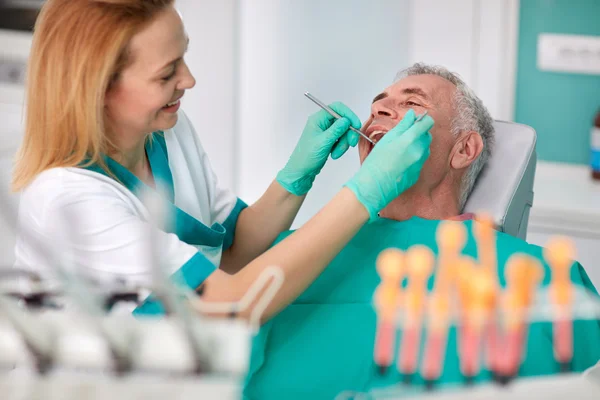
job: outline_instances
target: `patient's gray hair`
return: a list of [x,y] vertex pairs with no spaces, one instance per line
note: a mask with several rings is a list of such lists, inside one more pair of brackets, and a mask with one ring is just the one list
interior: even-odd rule
[[479,133],[483,142],[483,149],[480,155],[471,165],[463,179],[459,204],[462,211],[480,173],[490,156],[494,146],[494,133],[493,120],[483,103],[477,96],[456,73],[451,72],[444,67],[429,65],[422,63],[417,63],[412,66],[401,71],[396,75],[395,82],[408,76],[430,74],[439,76],[454,84],[456,88],[453,104],[456,113],[451,125],[451,132],[456,138],[461,132],[474,131]]

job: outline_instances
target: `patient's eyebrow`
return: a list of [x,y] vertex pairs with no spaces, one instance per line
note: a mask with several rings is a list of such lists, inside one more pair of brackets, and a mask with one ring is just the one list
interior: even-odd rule
[[419,96],[425,99],[426,100],[430,100],[429,96],[426,92],[421,89],[417,87],[412,87],[414,88],[406,88],[402,90],[402,93],[407,95],[412,94]]
[[373,99],[372,103],[374,103],[387,97],[388,97],[388,94],[384,92],[383,92],[379,94]]

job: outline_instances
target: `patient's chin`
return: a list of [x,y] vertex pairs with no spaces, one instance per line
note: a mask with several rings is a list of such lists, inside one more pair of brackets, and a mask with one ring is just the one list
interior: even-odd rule
[[370,153],[372,151],[373,147],[370,143],[366,142],[363,138],[359,144],[358,148],[360,164],[362,165],[362,164],[367,157]]
[[359,160],[361,165],[363,164],[368,155],[368,153],[366,152],[359,151]]

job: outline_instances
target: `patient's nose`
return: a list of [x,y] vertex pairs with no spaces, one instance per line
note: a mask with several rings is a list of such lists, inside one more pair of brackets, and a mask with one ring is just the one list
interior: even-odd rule
[[386,98],[376,102],[372,106],[372,113],[374,117],[381,116],[385,116],[393,118],[397,118],[397,113],[390,105]]

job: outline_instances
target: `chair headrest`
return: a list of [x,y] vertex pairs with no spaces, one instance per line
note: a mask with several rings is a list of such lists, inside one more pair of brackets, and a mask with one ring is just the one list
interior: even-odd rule
[[464,212],[475,213],[484,212],[493,217],[498,229],[513,236],[525,239],[530,209],[533,202],[533,188],[536,160],[535,146],[536,142],[536,133],[534,129],[528,126],[511,122],[495,121],[494,125],[496,144],[492,155],[480,174],[472,192],[465,206]]

